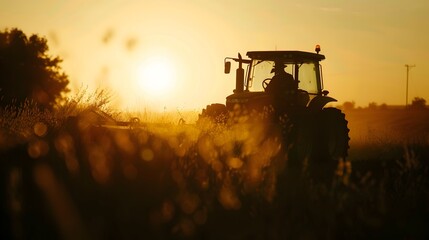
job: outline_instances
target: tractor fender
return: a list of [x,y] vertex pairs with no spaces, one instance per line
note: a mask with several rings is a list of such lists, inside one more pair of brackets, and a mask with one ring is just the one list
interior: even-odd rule
[[309,109],[314,110],[321,110],[327,103],[332,102],[337,102],[337,100],[331,97],[326,96],[322,96],[318,95],[319,96],[314,97],[311,101],[308,106]]

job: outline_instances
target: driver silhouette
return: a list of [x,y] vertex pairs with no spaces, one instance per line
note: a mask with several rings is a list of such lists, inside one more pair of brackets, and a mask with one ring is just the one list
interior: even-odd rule
[[294,79],[292,75],[286,72],[285,69],[286,65],[280,61],[276,61],[273,69],[274,75],[269,83],[266,88],[265,91],[271,94],[276,95],[292,95],[297,92],[296,91],[298,87],[297,83]]

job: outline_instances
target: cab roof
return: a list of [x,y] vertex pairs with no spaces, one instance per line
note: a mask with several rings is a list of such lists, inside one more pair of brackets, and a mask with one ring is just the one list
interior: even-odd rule
[[310,52],[296,51],[249,51],[248,53],[247,51],[247,56],[252,59],[261,60],[272,60],[270,61],[280,60],[284,62],[309,62],[320,61],[325,59],[325,56],[320,54]]

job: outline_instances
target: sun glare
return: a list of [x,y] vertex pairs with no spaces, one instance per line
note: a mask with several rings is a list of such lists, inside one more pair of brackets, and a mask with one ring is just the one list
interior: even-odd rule
[[164,96],[172,90],[174,85],[176,81],[176,70],[170,59],[166,58],[156,57],[158,58],[150,58],[143,62],[138,66],[137,73],[137,79],[139,87],[146,93],[152,96]]

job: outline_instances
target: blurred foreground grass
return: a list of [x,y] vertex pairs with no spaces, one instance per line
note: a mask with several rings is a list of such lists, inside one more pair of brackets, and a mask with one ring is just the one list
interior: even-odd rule
[[[179,239],[183,238],[212,239],[337,239],[367,238],[424,239],[429,237],[429,177],[428,173],[429,145],[426,121],[428,112],[413,113],[414,122],[401,116],[404,112],[353,112],[347,114],[352,137],[349,161],[339,160],[336,169],[325,164],[303,160],[301,164],[292,166],[277,134],[268,134],[266,129],[246,125],[227,128],[211,125],[200,127],[190,124],[176,125],[176,119],[168,121],[168,116],[158,121],[144,115],[129,125],[104,127],[122,116],[105,108],[105,101],[86,100],[83,96],[70,101],[54,112],[41,112],[30,104],[17,108],[3,110],[0,135],[1,151],[1,216],[0,239]],[[99,110],[109,113],[105,117]]]

